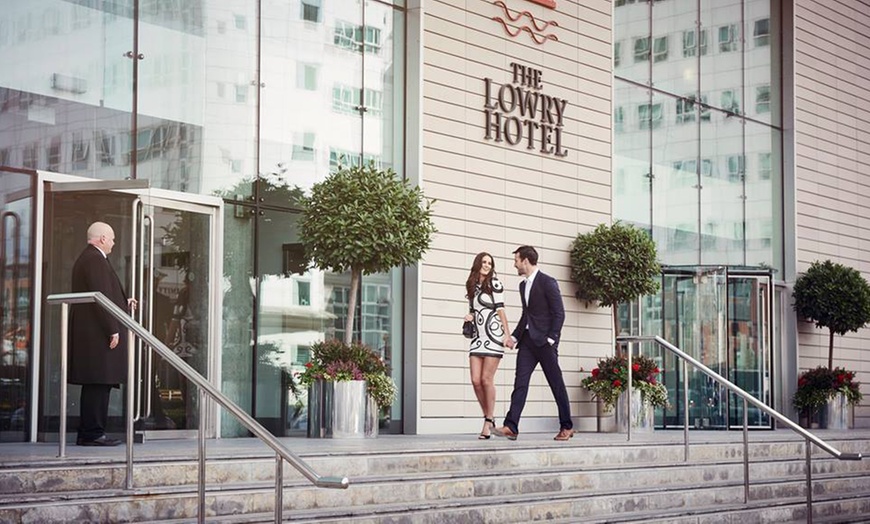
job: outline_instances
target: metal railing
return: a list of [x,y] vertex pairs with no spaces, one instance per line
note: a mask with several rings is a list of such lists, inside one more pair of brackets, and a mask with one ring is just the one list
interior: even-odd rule
[[347,477],[326,477],[318,475],[311,467],[277,440],[271,433],[221,392],[204,377],[99,291],[78,293],[54,294],[47,297],[48,304],[61,304],[61,379],[59,457],[64,459],[66,442],[68,334],[69,304],[96,303],[123,324],[128,330],[128,359],[126,401],[126,489],[133,489],[133,449],[134,433],[133,429],[135,365],[134,352],[134,334],[154,350],[197,388],[199,397],[198,459],[198,522],[205,522],[205,434],[207,413],[206,400],[210,398],[236,417],[246,428],[275,452],[275,523],[281,522],[283,515],[283,462],[287,461],[316,487],[344,489],[350,485]]
[[[807,431],[771,407],[765,404],[683,351],[659,336],[637,336],[621,335],[616,338],[617,344],[628,346],[627,357],[627,369],[632,370],[632,345],[644,342],[653,342],[669,351],[713,379],[743,400],[743,447],[744,503],[749,502],[749,464],[748,441],[748,403],[769,415],[786,427],[797,433],[805,439],[807,511],[807,523],[812,524],[812,493],[811,444],[814,444],[838,460],[862,460],[862,453],[845,453],[838,450],[820,438]],[[683,366],[682,373],[683,386],[684,442],[684,460],[689,460],[688,366]],[[628,417],[627,440],[631,440],[631,402],[628,402]],[[632,373],[629,371],[627,389],[630,396],[632,389]]]

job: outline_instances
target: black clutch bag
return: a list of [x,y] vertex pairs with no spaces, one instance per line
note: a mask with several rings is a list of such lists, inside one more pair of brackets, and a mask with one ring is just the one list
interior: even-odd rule
[[462,332],[465,338],[471,339],[477,337],[477,331],[475,323],[472,321],[464,321],[462,329]]

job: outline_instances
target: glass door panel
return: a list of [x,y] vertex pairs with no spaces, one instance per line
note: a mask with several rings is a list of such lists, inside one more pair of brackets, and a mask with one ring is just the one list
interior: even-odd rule
[[[139,228],[137,239],[142,247],[137,253],[135,294],[142,305],[138,313],[140,322],[181,358],[205,377],[209,377],[208,359],[209,335],[209,302],[211,291],[211,214],[206,210],[177,209],[172,203],[143,198],[137,213]],[[139,397],[139,430],[189,430],[198,428],[198,411],[196,391],[180,373],[152,351],[146,350],[140,362],[141,391]]]
[[[727,351],[724,328],[726,321],[726,300],[727,276],[724,268],[693,268],[686,270],[674,270],[664,275],[663,326],[664,338],[718,373],[727,376]],[[690,368],[688,389],[689,397],[689,424],[697,429],[725,428],[727,423],[724,389],[701,372]],[[668,353],[664,355],[664,382],[669,391],[671,407],[665,410],[664,424],[671,427],[682,426],[684,421],[682,368],[684,364]]]
[[[737,276],[731,275],[729,279],[728,302],[730,373],[729,379],[745,391],[768,405],[772,405],[770,377],[771,363],[770,313],[771,309],[771,285],[769,276]],[[743,427],[743,400],[731,393],[730,397],[729,424],[736,427]],[[770,416],[751,406],[748,411],[748,427],[771,427]]]
[[[95,221],[105,221],[115,229],[116,244],[109,258],[129,296],[136,298],[140,306],[133,316],[204,377],[212,377],[209,347],[216,347],[213,318],[217,310],[212,285],[215,281],[215,245],[217,206],[187,203],[191,196],[133,187],[142,185],[141,181],[129,183],[131,189],[107,190],[76,190],[73,182],[58,190],[48,189],[45,194],[44,243],[45,261],[43,279],[44,295],[69,292],[72,266],[85,244],[87,228]],[[145,347],[136,358],[137,385],[136,428],[149,438],[191,436],[177,430],[191,430],[199,427],[195,391],[180,374]],[[43,328],[40,430],[43,434],[57,432],[59,408],[59,338],[60,308],[51,307],[43,311]],[[124,432],[124,394],[113,394],[111,398],[109,432]],[[73,419],[78,413],[78,386],[69,388],[68,409]],[[79,187],[94,187],[88,183],[80,183]],[[70,427],[75,429],[77,422],[72,419]],[[158,433],[151,430],[175,430]]]
[[32,293],[31,256],[33,224],[32,218],[33,200],[33,175],[3,170],[0,174],[0,241],[0,419],[0,442],[17,442],[26,441],[30,432],[30,383],[32,354],[31,337]]

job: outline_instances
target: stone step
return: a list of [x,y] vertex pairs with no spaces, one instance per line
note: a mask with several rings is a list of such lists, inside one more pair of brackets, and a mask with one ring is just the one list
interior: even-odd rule
[[[713,480],[743,481],[743,463],[730,459],[726,462],[702,463],[647,464],[620,466],[610,464],[596,467],[559,466],[516,469],[397,473],[352,478],[352,486],[358,490],[368,489],[380,483],[402,481],[406,484],[424,482],[430,491],[451,492],[458,483],[477,494],[511,491],[518,493],[531,490],[544,491],[571,488],[609,489],[619,487],[642,486],[653,482],[659,485],[697,483]],[[123,492],[125,470],[121,465],[110,466],[92,466],[71,470],[23,470],[9,471],[4,493],[0,495],[0,505],[18,501],[47,499],[78,491],[95,492],[99,490]],[[273,461],[256,463],[250,468],[243,467],[236,461],[218,461],[217,465],[207,462],[207,489],[244,484],[258,488],[273,486]],[[152,491],[173,487],[196,490],[197,463],[148,463],[145,471],[137,470],[134,485],[137,490]],[[751,484],[763,479],[804,478],[806,466],[802,460],[762,459],[750,464],[749,476]],[[814,476],[826,474],[870,473],[870,461],[842,461],[820,457],[813,461]],[[340,492],[315,488],[302,479],[285,480],[285,486],[306,494],[307,499],[315,498],[321,506],[336,498]]]
[[[603,447],[466,449],[428,452],[360,453],[345,456],[318,454],[303,455],[304,459],[316,470],[325,475],[348,476],[354,483],[358,478],[459,473],[512,471],[545,468],[552,471],[618,468],[640,468],[651,465],[720,464],[742,464],[742,446],[737,447],[731,444],[701,444],[692,449],[689,463],[683,462],[683,447],[674,444],[652,447],[619,445]],[[61,464],[56,460],[28,463],[7,463],[0,465],[0,495],[73,491],[81,489],[111,489],[125,487],[125,463],[119,461],[67,460]],[[137,488],[194,484],[198,477],[198,463],[187,456],[181,460],[144,458],[134,462],[134,484]],[[268,481],[274,478],[274,457],[254,457],[245,458],[210,457],[207,462],[206,474],[207,484]],[[763,477],[771,461],[780,459],[794,471],[803,471],[803,444],[799,442],[766,442],[750,447],[750,478]],[[850,462],[838,461],[823,453],[815,453],[812,466],[816,472],[848,470],[870,462]],[[285,466],[285,479],[291,482],[305,482],[301,475],[289,466]],[[856,440],[836,443],[845,451],[856,451],[864,445]]]
[[[454,480],[387,480],[364,482],[346,491],[320,490],[307,487],[285,488],[285,518],[314,521],[377,516],[387,508],[403,513],[428,514],[434,511],[460,511],[468,517],[481,512],[487,514],[493,506],[501,510],[503,519],[545,518],[590,517],[597,515],[652,510],[657,511],[743,503],[743,484],[738,481],[704,481],[697,483],[655,482],[654,477],[635,483],[631,481],[637,472],[614,472],[627,479],[621,488],[600,489],[592,482],[582,485],[556,481],[553,475],[527,479],[522,478],[491,481],[480,477]],[[195,517],[197,509],[196,490],[177,486],[127,491],[84,491],[31,496],[26,499],[0,504],[0,522],[34,522],[62,520],[87,521],[140,521]],[[273,511],[274,486],[221,485],[207,488],[207,505],[210,515],[239,515]],[[814,481],[814,493],[821,498],[829,493],[841,496],[855,491],[870,492],[870,473],[820,474]],[[804,480],[761,480],[750,486],[751,499],[773,501],[803,495]],[[657,474],[660,480],[680,477],[672,467]],[[492,483],[487,490],[474,483]],[[596,473],[590,472],[584,476],[591,481]],[[390,504],[378,503],[390,499]]]

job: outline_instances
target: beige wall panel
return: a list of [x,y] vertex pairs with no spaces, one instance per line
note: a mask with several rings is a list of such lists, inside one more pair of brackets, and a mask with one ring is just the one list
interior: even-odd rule
[[[506,311],[511,329],[521,313],[518,286],[511,251],[525,242],[539,247],[542,269],[559,279],[567,312],[560,358],[578,424],[584,425],[578,416],[595,417],[585,393],[580,391],[581,365],[590,366],[610,349],[611,331],[609,309],[588,308],[573,298],[574,289],[569,280],[569,250],[575,235],[610,219],[611,91],[611,1],[558,0],[555,12],[522,0],[504,0],[511,11],[527,10],[541,20],[557,20],[559,27],[549,29],[560,39],[536,45],[526,31],[511,39],[492,17],[501,15],[501,8],[487,0],[433,0],[425,4],[423,88],[423,185],[429,195],[438,199],[435,210],[439,231],[421,266],[422,284],[421,317],[422,334],[420,427],[422,432],[479,431],[481,414],[468,379],[467,342],[458,331],[465,311],[464,282],[475,253],[485,250],[494,255],[497,269],[506,287]],[[540,153],[538,140],[531,151],[524,140],[517,146],[486,140],[484,78],[491,78],[495,89],[512,82],[512,61],[541,70],[544,95],[568,100],[561,130],[565,158]],[[522,430],[557,428],[556,410],[542,373],[534,375]],[[500,421],[507,408],[516,355],[509,351],[497,371],[497,417]]]
[[[870,114],[867,110],[870,100],[866,86],[870,77],[870,15],[865,5],[845,0],[826,2],[799,0],[795,2],[796,68],[796,177],[798,270],[804,270],[812,261],[830,259],[861,270],[866,278],[870,277],[868,258],[870,231],[870,200],[866,196],[870,181]],[[866,384],[870,371],[870,333],[867,328],[835,339],[834,365],[847,367],[859,373],[857,378]],[[828,332],[815,328],[811,323],[799,322],[799,365],[802,370],[827,363]],[[856,412],[856,426],[870,428],[870,410],[866,401]]]

